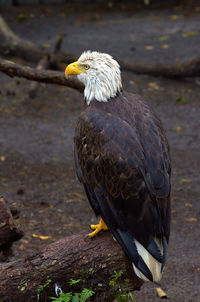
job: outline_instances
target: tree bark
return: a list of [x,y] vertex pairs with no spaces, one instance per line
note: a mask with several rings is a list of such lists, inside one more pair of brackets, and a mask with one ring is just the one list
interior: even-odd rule
[[83,84],[75,78],[73,80],[72,78],[66,79],[64,75],[64,72],[49,70],[40,70],[26,66],[22,66],[13,62],[1,59],[0,60],[0,71],[4,72],[6,74],[11,77],[22,77],[27,79],[45,83],[57,84],[67,86],[71,88],[73,88],[81,92],[83,92],[84,88]]
[[[119,285],[127,290],[133,290],[140,289],[143,282],[134,275],[132,267],[129,262],[125,257],[123,252],[119,244],[115,242],[109,232],[105,232],[90,240],[87,234],[79,234],[68,237],[51,244],[40,252],[26,258],[7,263],[0,264],[0,298],[4,301],[14,302],[18,301],[23,302],[28,302],[37,301],[38,286],[44,285],[47,281],[49,283],[40,294],[40,301],[45,301],[45,297],[55,296],[55,285],[59,286],[63,292],[79,292],[84,288],[91,289],[96,293],[91,301],[112,301],[119,289]],[[124,272],[114,287],[108,282],[112,280],[114,271],[120,271]],[[76,280],[80,278],[80,282],[76,286],[68,284],[71,278]]]
[[10,210],[6,204],[4,199],[2,198],[4,197],[0,197],[0,251],[2,251],[11,247],[12,243],[15,241],[20,239],[23,235],[22,231],[20,231],[15,222],[13,218]]
[[170,78],[177,78],[190,77],[199,76],[200,74],[200,56],[196,56],[198,57],[192,59],[188,58],[184,61],[171,64],[163,63],[164,64],[156,63],[150,63],[139,61],[141,62],[129,62],[118,60],[119,65],[120,63],[121,68],[125,70],[134,72],[138,74],[147,74],[155,76],[162,76]]

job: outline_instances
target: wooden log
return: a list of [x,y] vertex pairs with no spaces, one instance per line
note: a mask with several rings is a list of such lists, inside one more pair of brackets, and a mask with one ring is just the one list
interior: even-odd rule
[[[91,289],[96,293],[91,301],[112,301],[120,287],[129,290],[140,289],[143,282],[134,275],[132,267],[129,262],[125,257],[123,252],[119,244],[115,242],[109,232],[105,232],[90,240],[87,234],[78,234],[60,240],[49,245],[40,252],[25,258],[8,263],[0,264],[0,296],[3,301],[16,302],[16,301],[25,302],[37,301],[38,287],[48,283],[48,286],[44,287],[44,292],[40,292],[41,297],[39,301],[46,301],[42,295],[48,297],[55,296],[55,286],[59,286],[63,292],[79,292],[84,288]],[[112,280],[114,271],[122,271],[123,273],[121,277],[114,286],[108,281]],[[82,280],[75,286],[68,283],[71,278],[76,280],[78,279]]]
[[10,210],[5,201],[3,197],[0,197],[0,251],[2,251],[10,247],[14,241],[19,240],[23,235],[22,231],[20,231],[15,222],[13,218]]
[[6,74],[11,77],[22,77],[27,79],[45,83],[48,83],[62,85],[70,87],[82,92],[84,91],[84,87],[83,85],[78,79],[74,78],[70,78],[66,79],[64,73],[64,72],[49,70],[40,70],[26,66],[22,66],[13,62],[6,60],[4,60],[0,58],[0,71],[4,72]]

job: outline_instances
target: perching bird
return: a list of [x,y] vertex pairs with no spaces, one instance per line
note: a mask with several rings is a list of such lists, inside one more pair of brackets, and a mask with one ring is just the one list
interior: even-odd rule
[[133,268],[137,276],[145,281],[160,282],[165,263],[170,230],[170,162],[168,142],[160,121],[151,110],[147,104],[143,102],[140,96],[123,91],[119,64],[109,54],[87,51],[80,56],[77,62],[68,65],[65,71],[66,77],[70,75],[78,75],[78,79],[85,84],[84,96],[85,100],[85,106],[79,117],[75,133],[75,163],[77,175],[84,188],[89,201],[96,215],[101,217],[100,224],[90,226],[95,231],[90,234],[91,238],[102,229],[109,229],[133,264]]

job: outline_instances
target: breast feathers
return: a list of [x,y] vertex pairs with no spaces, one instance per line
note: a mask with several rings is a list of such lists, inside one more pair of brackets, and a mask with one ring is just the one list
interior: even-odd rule
[[96,215],[100,215],[107,225],[112,234],[121,245],[125,252],[132,262],[135,273],[142,279],[158,282],[160,280],[165,263],[167,246],[170,230],[170,163],[168,143],[159,119],[152,113],[147,104],[142,101],[138,95],[122,92],[116,97],[105,103],[101,103],[94,100],[83,111],[79,117],[75,133],[75,162],[78,178],[83,184],[90,203]]

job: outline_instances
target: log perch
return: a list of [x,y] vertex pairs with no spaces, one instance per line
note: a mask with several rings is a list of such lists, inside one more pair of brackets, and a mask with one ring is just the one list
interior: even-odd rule
[[[14,302],[18,301],[23,302],[30,302],[37,301],[37,290],[39,285],[44,285],[49,279],[49,283],[42,294],[48,297],[55,296],[55,284],[59,285],[63,292],[79,292],[84,288],[92,289],[95,293],[90,301],[100,302],[113,301],[116,293],[116,289],[108,283],[112,278],[114,271],[122,271],[123,273],[119,281],[129,290],[139,290],[143,282],[134,275],[132,267],[123,252],[119,244],[115,242],[108,231],[90,240],[87,234],[78,234],[60,240],[49,245],[41,251],[24,259],[20,259],[12,262],[0,264],[0,298],[4,301]],[[82,279],[77,285],[70,285],[68,280],[72,279]],[[45,298],[40,297],[40,301],[46,301]],[[116,288],[119,289],[119,283]]]
[[3,197],[0,197],[0,251],[2,251],[11,247],[12,243],[15,241],[20,239],[23,235],[22,231],[20,231],[15,222],[13,218],[12,214],[5,201]]

